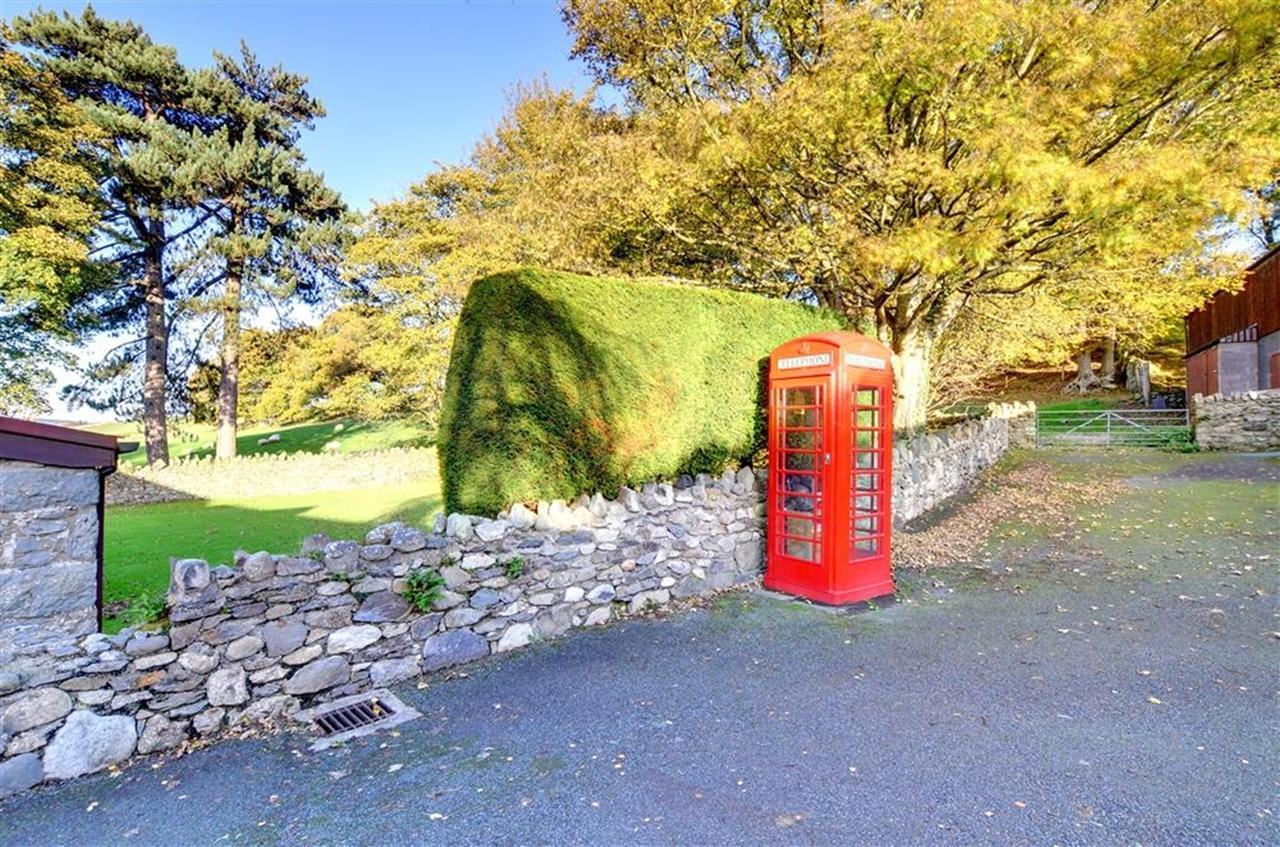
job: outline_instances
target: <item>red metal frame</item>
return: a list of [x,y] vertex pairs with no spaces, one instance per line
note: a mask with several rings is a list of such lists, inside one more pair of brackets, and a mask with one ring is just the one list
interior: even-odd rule
[[765,587],[835,605],[852,603],[894,592],[890,563],[892,468],[892,377],[890,350],[878,342],[855,333],[825,333],[796,339],[777,348],[771,355],[769,381],[769,420],[768,547]]

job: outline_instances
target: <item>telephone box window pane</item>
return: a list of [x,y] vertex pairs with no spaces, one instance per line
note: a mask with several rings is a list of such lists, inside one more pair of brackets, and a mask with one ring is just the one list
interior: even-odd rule
[[816,561],[817,557],[816,553],[818,546],[813,542],[787,538],[784,541],[784,551],[785,555],[809,561]]
[[879,540],[875,538],[856,540],[854,546],[854,554],[855,558],[863,558],[877,554]]
[[856,414],[856,425],[860,428],[874,428],[878,426],[879,414],[878,410],[872,409],[859,409]]
[[855,475],[856,479],[856,489],[860,491],[874,491],[878,489],[878,480],[879,474],[875,473],[859,473]]
[[800,496],[783,496],[781,499],[782,507],[785,511],[798,513],[811,514],[815,512],[814,500],[812,497]]
[[856,432],[856,446],[859,448],[875,448],[879,447],[879,432],[876,430],[860,430]]
[[784,388],[784,406],[805,406],[816,405],[817,401],[817,393],[815,387]]
[[880,457],[879,453],[871,451],[858,451],[856,454],[856,466],[861,469],[878,469],[880,466]]
[[784,436],[784,446],[789,449],[810,450],[816,449],[819,445],[818,432],[794,431],[792,432],[786,432]]
[[856,535],[873,535],[879,533],[880,519],[878,516],[869,516],[865,517],[856,517],[854,527]]
[[787,517],[785,521],[784,533],[789,536],[798,536],[804,538],[816,538],[819,534],[817,530],[817,526],[814,521],[802,518]]
[[873,494],[867,495],[859,495],[855,496],[855,509],[859,512],[875,513],[880,511],[879,506],[879,495]]
[[803,470],[816,471],[819,466],[818,457],[816,453],[800,453],[790,452],[784,454],[784,467],[788,470]]
[[800,409],[787,409],[785,413],[785,426],[790,427],[816,427],[819,423],[819,410],[816,408]]
[[859,389],[856,394],[856,403],[860,406],[878,406],[878,389]]
[[821,477],[815,474],[797,473],[785,473],[784,478],[784,491],[791,493],[797,493],[806,495],[820,493],[821,489]]

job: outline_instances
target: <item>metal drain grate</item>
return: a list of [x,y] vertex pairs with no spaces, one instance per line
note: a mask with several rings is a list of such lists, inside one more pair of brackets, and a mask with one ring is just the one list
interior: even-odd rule
[[407,705],[386,689],[377,689],[367,693],[349,696],[297,713],[296,720],[306,723],[318,731],[319,737],[311,746],[311,750],[318,751],[346,741],[394,727],[421,716],[420,712]]
[[378,723],[396,714],[394,708],[375,697],[370,697],[365,700],[347,705],[337,707],[313,716],[313,722],[323,736],[329,736],[362,728]]

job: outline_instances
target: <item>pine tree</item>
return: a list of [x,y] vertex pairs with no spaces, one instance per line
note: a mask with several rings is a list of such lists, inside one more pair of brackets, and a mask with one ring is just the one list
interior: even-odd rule
[[190,186],[181,183],[194,138],[217,129],[217,120],[195,109],[191,73],[179,62],[175,48],[155,43],[136,23],[104,20],[89,6],[80,17],[41,11],[12,20],[9,37],[17,44],[29,49],[37,69],[52,76],[66,98],[76,103],[103,138],[99,188],[105,208],[99,220],[95,252],[112,271],[116,287],[97,303],[105,324],[125,325],[141,318],[145,328],[144,368],[142,392],[144,434],[148,463],[168,463],[167,421],[169,328],[167,311],[174,281],[166,268],[166,250],[204,225],[209,213],[194,213],[189,204]]
[[199,76],[196,87],[203,109],[221,115],[221,128],[197,140],[182,183],[191,187],[193,202],[214,218],[216,233],[206,245],[220,267],[221,286],[218,307],[221,316],[220,369],[216,454],[219,459],[235,457],[238,417],[240,338],[242,313],[255,298],[278,301],[293,296],[312,303],[336,279],[337,253],[345,235],[345,205],[319,174],[306,168],[298,143],[302,131],[325,113],[322,105],[304,89],[306,79],[277,67],[266,68],[243,43],[239,61],[215,52],[216,68]]

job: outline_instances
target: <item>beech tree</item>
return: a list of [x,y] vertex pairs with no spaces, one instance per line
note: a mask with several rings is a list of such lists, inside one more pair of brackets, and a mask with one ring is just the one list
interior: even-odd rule
[[[439,168],[411,187],[405,197],[376,204],[364,221],[358,238],[347,253],[346,275],[364,286],[362,301],[326,330],[333,343],[313,345],[325,363],[344,361],[342,340],[361,324],[374,343],[344,360],[360,363],[341,367],[343,385],[356,373],[376,374],[375,380],[391,389],[386,396],[361,398],[348,386],[341,391],[343,408],[363,408],[376,415],[395,407],[420,420],[433,421],[438,411],[452,338],[452,327],[470,284],[481,276],[524,265],[553,267],[587,273],[607,272],[622,266],[625,238],[614,231],[636,218],[627,210],[634,190],[626,120],[594,108],[590,95],[579,96],[539,82],[515,88],[508,110],[492,134],[479,142],[466,163]],[[392,363],[390,354],[397,345],[412,351],[412,362]]]
[[898,390],[896,424],[910,428],[924,422],[933,349],[963,311],[984,298],[1016,296],[1041,285],[1094,287],[1099,276],[1133,266],[1159,287],[1177,283],[1149,273],[1166,257],[1189,252],[1201,231],[1218,217],[1240,211],[1244,186],[1258,185],[1280,156],[1277,43],[1280,7],[1270,0],[1116,0],[1105,2],[950,0],[946,2],[675,2],[671,0],[568,0],[564,10],[576,47],[601,82],[624,89],[635,128],[653,154],[633,174],[651,244],[670,244],[682,263],[699,258],[725,282],[815,298],[872,330],[893,348]]
[[104,281],[90,259],[88,242],[99,212],[94,151],[100,133],[63,95],[55,79],[6,46],[0,36],[0,414],[49,410],[41,392],[53,381],[47,366],[61,359],[57,342],[70,339],[92,322],[93,314],[82,308],[83,299]]

